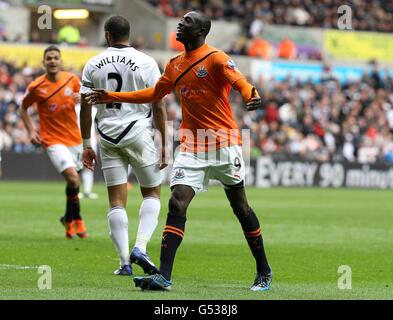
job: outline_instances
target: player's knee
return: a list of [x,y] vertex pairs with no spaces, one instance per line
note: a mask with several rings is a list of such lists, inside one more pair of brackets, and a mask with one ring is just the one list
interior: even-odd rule
[[174,215],[183,216],[187,213],[186,212],[187,207],[184,201],[176,197],[172,196],[169,201],[168,208],[169,206],[169,212]]
[[70,173],[66,175],[67,186],[68,185],[70,187],[75,188],[79,187],[80,181],[79,176],[76,172],[74,173]]

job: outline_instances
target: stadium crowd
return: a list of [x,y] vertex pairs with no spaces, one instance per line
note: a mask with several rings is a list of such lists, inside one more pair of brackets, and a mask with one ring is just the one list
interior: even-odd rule
[[[285,80],[278,82],[270,79],[266,81],[261,78],[257,85],[259,91],[263,94],[266,105],[264,109],[247,113],[243,107],[240,95],[234,92],[231,98],[239,126],[244,129],[251,129],[251,156],[255,158],[260,155],[271,155],[275,157],[325,161],[332,160],[358,161],[364,163],[371,163],[385,161],[393,163],[393,78],[380,78],[376,65],[374,72],[364,76],[363,81],[342,85],[326,72],[322,75],[320,84],[314,84],[309,82],[301,83],[289,77]],[[42,152],[42,148],[37,148],[31,144],[18,111],[27,85],[40,71],[26,66],[18,68],[11,64],[0,62],[0,149],[19,153],[28,152]],[[176,128],[181,117],[179,103],[174,95],[169,95],[167,100],[168,120],[174,121]]]
[[210,0],[148,0],[152,5],[167,16],[176,17],[181,17],[187,12],[193,10],[200,10],[214,19],[219,20],[240,21],[248,31],[256,17],[261,17],[264,22],[269,24],[290,25],[326,28],[337,28],[337,22],[339,15],[337,11],[341,5],[346,4],[356,9],[352,9],[352,26],[354,30],[389,32],[393,31],[393,0],[356,0],[344,2],[340,0],[324,0],[318,1],[304,0]]
[[[252,0],[214,0],[210,1],[204,0],[149,0],[152,5],[160,12],[168,16],[177,18],[181,17],[187,12],[193,10],[199,10],[216,20],[235,21],[240,23],[242,27],[242,32],[240,36],[235,38],[228,48],[223,48],[232,55],[246,55],[261,58],[267,60],[277,57],[283,59],[322,60],[322,55],[318,47],[295,43],[293,39],[285,38],[273,43],[266,38],[266,25],[285,25],[336,29],[339,17],[338,8],[344,4],[350,5],[352,9],[351,20],[352,29],[359,31],[370,31],[393,32],[393,0],[375,0],[371,1],[363,0],[350,1],[345,3],[339,0],[325,0],[321,1],[303,0],[268,0],[264,1]],[[175,44],[171,49],[177,49]]]

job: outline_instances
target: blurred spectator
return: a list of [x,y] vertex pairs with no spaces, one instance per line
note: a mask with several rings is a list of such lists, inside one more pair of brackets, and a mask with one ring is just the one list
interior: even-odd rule
[[278,48],[278,52],[277,56],[280,58],[285,59],[295,59],[296,57],[297,52],[296,50],[296,46],[294,42],[287,38],[283,38],[279,44]]
[[180,42],[176,40],[176,32],[171,32],[169,36],[169,48],[172,50],[180,52],[180,51],[184,51],[184,45]]
[[28,40],[32,43],[40,43],[41,41],[39,32],[37,30],[33,30],[31,31],[30,40]]
[[251,40],[248,51],[248,55],[252,57],[258,57],[262,59],[267,60],[271,58],[272,56],[273,51],[272,46],[269,42],[259,37],[255,37],[255,38]]
[[[382,162],[393,163],[393,90],[389,83],[388,77],[380,75],[380,87],[365,82],[366,76],[360,81],[341,85],[332,75],[327,75],[323,72],[319,83],[301,82],[289,77],[282,81],[262,81],[255,83],[267,104],[264,109],[251,112],[245,111],[243,102],[238,93],[233,91],[230,99],[240,128],[251,129],[251,149],[253,158],[263,155],[271,155],[275,157],[325,161],[333,160],[358,161],[364,163]],[[19,67],[0,61],[0,147],[1,151],[26,152],[42,152],[42,149],[32,146],[19,116],[19,106],[27,85],[42,71],[25,65]],[[171,136],[177,137],[176,131],[181,119],[181,110],[175,94],[169,94],[166,99],[169,120],[174,122],[170,132]],[[35,109],[29,108],[33,119],[38,119]],[[326,65],[326,71],[332,70],[330,66]],[[175,138],[175,148],[178,143]]]
[[264,25],[262,16],[260,15],[256,15],[254,19],[251,23],[249,30],[250,37],[253,38],[254,38],[261,35],[263,30]]
[[[249,32],[255,17],[260,16],[269,24],[278,24],[304,26],[326,28],[337,28],[337,20],[338,18],[337,9],[342,3],[336,0],[313,1],[309,0],[266,0],[262,1],[258,0],[217,0],[213,1],[199,0],[148,0],[152,5],[164,14],[171,17],[181,17],[187,12],[193,10],[199,10],[209,15],[214,19],[225,19],[229,21],[241,21],[247,32]],[[352,13],[352,26],[354,30],[370,31],[393,32],[393,1],[389,0],[357,0],[347,3],[353,8]],[[259,21],[259,25],[252,28],[261,28]]]

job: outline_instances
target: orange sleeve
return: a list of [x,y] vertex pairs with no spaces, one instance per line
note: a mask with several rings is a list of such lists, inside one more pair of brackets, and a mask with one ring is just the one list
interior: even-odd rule
[[213,55],[214,59],[215,68],[219,78],[224,78],[226,82],[232,85],[237,81],[241,79],[245,79],[244,75],[239,71],[234,61],[227,55],[223,52],[219,52],[218,54]]
[[36,102],[36,97],[34,93],[34,87],[33,83],[31,83],[26,90],[25,94],[22,101],[22,107],[23,109],[27,109]]
[[[240,79],[233,84],[233,88],[241,93],[243,99],[247,102],[252,98],[256,96],[260,96],[257,91],[255,87],[250,84],[246,79]],[[255,89],[254,94],[252,92],[253,89]]]
[[136,103],[138,104],[155,102],[160,100],[167,94],[171,92],[175,88],[171,80],[164,73],[161,77],[157,83],[154,88],[152,87],[132,92],[108,92],[106,96],[104,97],[104,101],[106,101]]
[[79,93],[81,85],[80,79],[76,76],[75,76],[73,80],[74,84],[74,93]]

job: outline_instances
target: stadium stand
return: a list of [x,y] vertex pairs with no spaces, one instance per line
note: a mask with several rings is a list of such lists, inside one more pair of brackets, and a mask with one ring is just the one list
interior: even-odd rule
[[[265,81],[261,79],[257,85],[259,90],[263,93],[266,103],[266,109],[248,113],[242,108],[240,96],[234,91],[231,100],[240,127],[252,129],[252,156],[271,155],[275,157],[325,161],[336,160],[357,161],[363,163],[388,162],[393,163],[393,79],[389,76],[383,77],[379,75],[378,65],[375,64],[373,73],[365,74],[361,80],[353,83],[341,84],[326,72],[322,73],[320,83],[302,82],[289,77],[282,81]],[[19,68],[12,64],[1,61],[0,76],[0,149],[18,152],[42,152],[42,150],[31,145],[18,112],[22,97],[28,83],[41,72],[40,69],[33,69],[27,65]],[[181,116],[179,104],[172,94],[168,99],[169,120],[178,122]]]
[[[214,19],[218,20],[241,21],[248,32],[255,19],[261,18],[263,23],[272,24],[303,26],[323,28],[337,28],[337,21],[338,15],[337,10],[344,2],[337,0],[325,0],[321,1],[301,0],[268,0],[264,1],[252,0],[215,0],[211,1],[201,0],[149,0],[150,3],[164,14],[171,17],[182,17],[185,12],[192,10],[200,10]],[[393,1],[389,0],[377,0],[373,1],[361,0],[355,1],[348,1],[347,5],[356,4],[356,10],[353,11],[352,21],[354,30],[389,32],[393,32]]]

